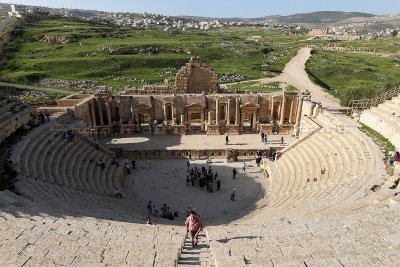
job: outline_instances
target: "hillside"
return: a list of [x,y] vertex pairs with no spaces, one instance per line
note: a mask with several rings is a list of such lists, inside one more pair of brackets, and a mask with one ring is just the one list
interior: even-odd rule
[[284,24],[330,24],[342,21],[347,19],[354,18],[368,18],[376,16],[371,14],[356,12],[352,12],[330,11],[318,11],[320,12],[305,13],[301,13],[287,16],[283,16],[278,18],[279,23]]
[[300,13],[291,15],[283,16],[278,15],[261,17],[257,18],[218,18],[191,16],[179,16],[184,18],[191,19],[201,21],[207,21],[218,20],[223,21],[246,22],[266,22],[272,24],[320,24],[335,23],[350,19],[357,18],[371,18],[377,16],[372,14],[357,12],[328,11],[317,11],[319,12],[304,13]]

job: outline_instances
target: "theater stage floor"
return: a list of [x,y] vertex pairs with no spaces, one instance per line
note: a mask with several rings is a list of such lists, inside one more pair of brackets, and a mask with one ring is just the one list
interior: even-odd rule
[[[228,135],[229,144],[225,146],[225,135],[216,136],[212,135],[175,135],[169,136],[161,135],[157,136],[149,135],[138,135],[140,134],[132,136],[121,136],[103,139],[102,142],[111,148],[123,148],[126,150],[164,150],[186,150],[190,149],[194,150],[199,149],[203,150],[226,149],[268,149],[271,147],[283,147],[295,141],[297,139],[287,135],[268,135],[268,144],[261,143],[261,138],[259,134]],[[285,142],[284,146],[280,146],[280,139],[283,136]]]

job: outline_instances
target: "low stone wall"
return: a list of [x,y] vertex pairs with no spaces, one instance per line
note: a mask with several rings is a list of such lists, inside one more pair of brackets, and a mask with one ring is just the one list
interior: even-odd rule
[[0,122],[0,143],[2,142],[13,133],[18,129],[28,124],[28,122],[32,119],[31,114],[32,110],[28,108],[26,110],[16,113],[13,116],[6,120],[2,122]]
[[400,150],[400,135],[399,128],[398,124],[394,123],[393,121],[387,120],[380,118],[369,110],[366,110],[361,113],[360,120],[360,122],[364,124],[378,132],[388,139],[396,148],[396,150]]
[[[111,148],[120,158],[137,159],[189,159],[189,151],[191,154],[191,158],[195,160],[200,159],[205,159],[209,158],[222,160],[221,159],[227,160],[227,156],[231,150],[222,149],[204,150],[199,149],[193,150],[184,149],[180,150],[168,150],[164,149],[158,150],[126,150],[119,148]],[[235,150],[237,154],[238,159],[255,159],[257,149],[243,149],[239,150]],[[271,157],[271,150],[280,151],[283,147],[272,147],[274,148],[260,150],[261,154],[265,157]]]

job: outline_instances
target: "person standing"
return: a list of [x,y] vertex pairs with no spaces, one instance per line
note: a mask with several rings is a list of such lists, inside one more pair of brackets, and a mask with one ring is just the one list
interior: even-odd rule
[[219,178],[217,181],[217,191],[219,191],[221,186],[221,182]]
[[235,201],[235,187],[233,187],[231,191],[231,201]]
[[117,187],[115,190],[115,195],[118,199],[118,197],[121,198],[122,198],[122,195],[119,191]]
[[152,207],[152,201],[150,200],[147,205],[148,212],[149,216],[152,215],[153,208]]
[[127,174],[128,174],[132,173],[130,171],[131,167],[128,161],[126,161],[125,164],[125,168],[127,172]]
[[231,179],[235,179],[236,177],[237,171],[234,167],[233,170],[233,178]]
[[44,112],[48,122],[50,122],[50,114],[48,110],[46,108]]
[[202,231],[204,227],[204,226],[202,221],[199,216],[197,216],[195,212],[191,210],[185,222],[187,233],[189,233],[191,238],[192,247],[194,247],[198,245],[198,236],[201,230]]
[[261,137],[261,142],[264,142],[264,136],[265,136],[264,132],[261,131],[260,135]]
[[242,172],[244,173],[246,170],[246,164],[244,161],[242,164]]
[[282,135],[280,143],[282,147],[284,144],[284,137]]
[[229,138],[227,134],[225,138],[226,143],[224,144],[228,145],[229,143]]
[[135,160],[130,161],[132,162],[132,169],[135,169],[135,162],[136,164]]
[[266,133],[264,136],[264,140],[263,140],[266,145],[268,142],[268,136]]
[[187,172],[191,171],[190,170],[190,161],[188,160],[186,164],[187,166]]

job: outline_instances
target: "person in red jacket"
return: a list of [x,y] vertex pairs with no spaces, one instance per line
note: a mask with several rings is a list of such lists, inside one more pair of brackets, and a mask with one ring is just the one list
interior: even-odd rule
[[203,223],[199,216],[193,211],[190,211],[190,213],[186,220],[185,224],[187,229],[187,233],[189,233],[190,231],[191,239],[192,247],[193,247],[197,246],[198,242],[198,236],[200,232],[204,228]]

